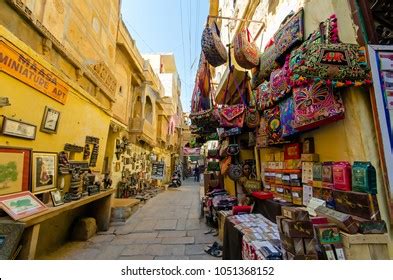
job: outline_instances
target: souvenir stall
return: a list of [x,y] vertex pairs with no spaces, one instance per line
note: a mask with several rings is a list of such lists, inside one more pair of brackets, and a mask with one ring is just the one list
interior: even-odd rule
[[[337,133],[344,132],[347,122],[354,122],[354,93],[362,95],[372,82],[364,48],[358,45],[341,42],[339,35],[339,22],[334,14],[316,26],[307,38],[304,33],[304,9],[288,15],[262,53],[253,41],[247,29],[240,30],[235,36],[228,56],[220,39],[217,24],[207,26],[202,37],[202,70],[198,74],[191,118],[194,131],[201,134],[218,132],[219,145],[215,151],[209,151],[212,159],[207,163],[224,178],[220,186],[236,198],[240,206],[253,206],[251,215],[246,207],[241,212],[249,214],[237,215],[236,206],[231,213],[227,211],[217,213],[223,244],[223,259],[389,259],[387,225],[381,218],[378,204],[376,171],[372,163],[355,154],[347,154],[356,149],[340,153],[348,147]],[[229,74],[224,82],[224,94],[214,93],[209,84],[209,63],[213,68],[228,61]],[[245,70],[240,81],[238,66],[250,71]],[[348,121],[345,116],[347,103],[350,109]],[[236,62],[236,66],[231,64],[232,55]]]

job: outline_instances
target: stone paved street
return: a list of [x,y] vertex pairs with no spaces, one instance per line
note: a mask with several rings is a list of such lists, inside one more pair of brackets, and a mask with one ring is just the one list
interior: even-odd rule
[[200,186],[190,179],[183,182],[183,186],[177,189],[170,189],[157,195],[141,207],[124,225],[111,227],[108,232],[101,232],[86,242],[71,242],[49,255],[43,259],[116,259],[129,260],[136,259],[151,260],[155,259],[162,260],[170,260],[174,259],[185,260],[189,259],[218,260],[204,252],[204,247],[216,241],[217,237],[204,233],[208,228],[205,223],[204,219],[200,219]]

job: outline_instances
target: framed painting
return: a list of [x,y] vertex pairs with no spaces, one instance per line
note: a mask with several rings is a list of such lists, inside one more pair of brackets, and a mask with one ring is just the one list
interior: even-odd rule
[[44,204],[29,191],[19,193],[2,196],[0,198],[0,207],[15,220],[19,220],[32,215],[39,213],[48,209],[48,207]]
[[57,175],[57,165],[58,161],[57,157],[57,153],[41,152],[33,152],[32,155],[32,193],[41,193],[50,191],[56,189]]
[[4,147],[0,147],[0,196],[3,195],[25,191],[29,191],[30,177],[30,171],[31,151],[30,149],[16,148]]
[[47,106],[46,105],[45,109],[40,129],[40,131],[47,133],[54,134],[57,132],[58,125],[60,117],[60,112],[54,109]]
[[31,124],[26,123],[21,121],[15,120],[5,117],[3,117],[2,134],[5,135],[10,136],[32,140],[34,140],[36,135],[36,126]]
[[64,204],[64,200],[63,200],[60,190],[55,190],[50,192],[53,204],[55,207],[60,205]]

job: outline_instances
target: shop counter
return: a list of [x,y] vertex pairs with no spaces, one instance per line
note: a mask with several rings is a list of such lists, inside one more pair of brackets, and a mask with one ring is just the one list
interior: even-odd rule
[[109,227],[112,196],[116,189],[110,189],[91,196],[84,197],[79,200],[66,203],[57,207],[51,207],[45,211],[19,220],[19,222],[25,223],[26,227],[22,239],[22,249],[19,255],[18,259],[35,259],[37,255],[48,253],[65,243],[69,238],[73,222],[76,218],[86,216],[95,217],[98,231],[106,231]]

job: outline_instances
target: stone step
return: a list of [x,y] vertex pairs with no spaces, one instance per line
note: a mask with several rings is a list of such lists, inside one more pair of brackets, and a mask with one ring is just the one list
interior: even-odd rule
[[134,213],[138,210],[140,202],[141,201],[137,199],[125,198],[127,199],[116,198],[118,199],[114,199],[113,204],[111,208],[111,224],[116,224],[118,225],[122,223],[126,223],[133,213]]

